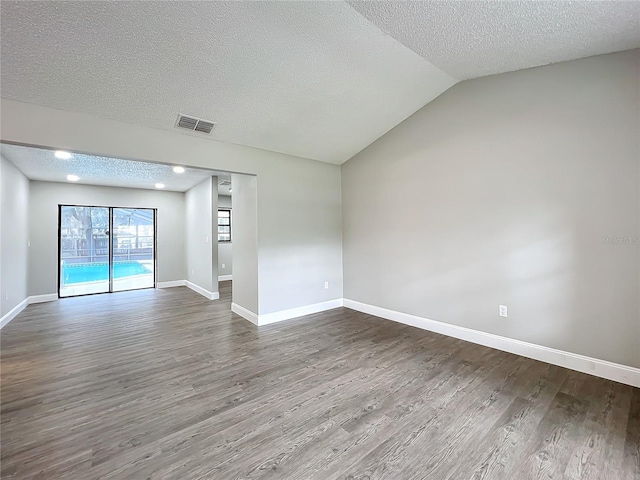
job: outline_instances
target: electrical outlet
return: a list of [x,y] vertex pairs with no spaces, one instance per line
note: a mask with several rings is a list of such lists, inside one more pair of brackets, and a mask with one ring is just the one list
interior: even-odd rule
[[221,268],[224,269],[226,268],[224,262],[222,265],[221,263]]
[[503,305],[499,305],[499,315],[502,317],[507,317],[508,315],[508,311],[507,306]]
[[196,274],[195,273],[195,269],[192,269],[192,275]]
[[329,288],[329,283],[330,282],[326,281],[324,283],[324,288],[327,289]]
[[9,298],[8,294],[9,293],[5,294],[5,299],[7,302]]

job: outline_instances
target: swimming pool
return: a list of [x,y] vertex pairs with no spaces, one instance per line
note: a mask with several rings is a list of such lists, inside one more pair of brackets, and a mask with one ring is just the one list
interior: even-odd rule
[[[62,274],[63,284],[66,285],[89,282],[104,281],[109,279],[109,267],[108,263],[85,263],[81,264],[64,264]],[[154,272],[139,262],[115,262],[113,266],[114,272],[114,279],[147,274],[151,274]]]

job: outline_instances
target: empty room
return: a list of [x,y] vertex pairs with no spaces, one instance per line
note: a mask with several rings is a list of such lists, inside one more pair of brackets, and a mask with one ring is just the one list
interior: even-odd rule
[[550,479],[640,480],[640,1],[608,1],[29,1],[1,0],[0,19],[0,479],[92,479],[509,480]]

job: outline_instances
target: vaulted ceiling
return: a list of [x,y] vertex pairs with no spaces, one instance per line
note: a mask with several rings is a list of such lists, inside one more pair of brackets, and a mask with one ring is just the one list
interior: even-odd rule
[[468,79],[640,47],[640,1],[541,1],[537,0],[511,1],[422,1],[412,2],[382,1],[350,1],[352,7],[382,30],[458,80]]
[[174,131],[178,112],[218,123],[208,138],[339,164],[344,162],[460,80],[615,51],[640,47],[640,2],[532,2],[322,2],[123,2],[63,1],[27,2],[1,1],[1,95],[5,98]]

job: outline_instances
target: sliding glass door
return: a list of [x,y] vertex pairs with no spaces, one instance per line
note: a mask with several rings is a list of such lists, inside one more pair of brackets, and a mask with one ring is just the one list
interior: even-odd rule
[[60,242],[60,272],[59,297],[110,292],[109,276],[109,243],[108,239],[109,223],[109,208],[99,207],[71,206],[60,206]]
[[96,207],[60,205],[59,215],[59,296],[63,297],[147,288],[153,288],[155,284],[155,209]]
[[154,273],[154,243],[155,231],[154,210],[147,209],[112,208],[112,260],[111,265],[112,291],[119,291],[146,288],[151,288],[155,286]]

